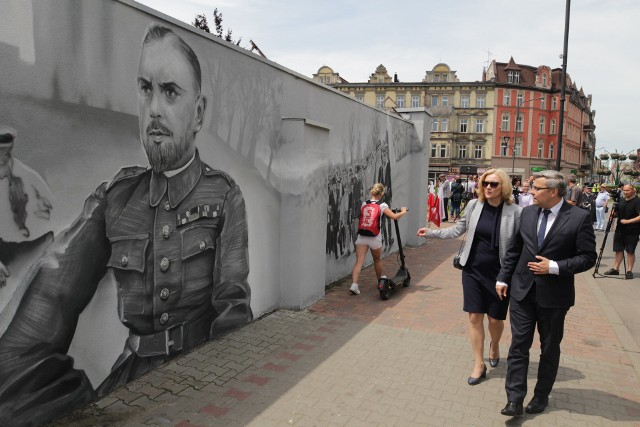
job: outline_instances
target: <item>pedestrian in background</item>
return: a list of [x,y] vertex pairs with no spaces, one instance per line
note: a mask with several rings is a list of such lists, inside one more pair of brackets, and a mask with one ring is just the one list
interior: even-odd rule
[[474,357],[474,367],[468,379],[468,385],[476,385],[486,378],[487,368],[483,360],[485,335],[483,315],[487,314],[490,339],[489,360],[491,366],[496,367],[500,361],[499,342],[503,332],[508,305],[508,299],[501,300],[496,293],[495,282],[509,243],[518,228],[521,208],[513,202],[511,182],[505,171],[498,169],[490,169],[479,178],[478,199],[471,200],[467,205],[463,215],[454,227],[436,230],[418,229],[417,236],[445,239],[455,238],[467,232],[467,237],[459,260],[463,267],[462,275],[463,297],[463,311],[469,313],[469,334]]
[[615,214],[618,219],[614,236],[613,247],[615,254],[615,258],[613,267],[603,274],[608,275],[618,275],[620,265],[623,260],[625,250],[627,254],[627,270],[625,274],[625,279],[633,279],[633,273],[632,272],[635,260],[635,251],[640,235],[640,200],[636,195],[636,190],[630,183],[622,187],[623,196],[618,203]]
[[596,224],[595,229],[598,231],[604,231],[605,227],[605,214],[608,209],[608,203],[610,196],[606,186],[602,185],[600,190],[597,196],[595,201],[596,215]]
[[[352,270],[352,284],[349,291],[354,295],[359,295],[360,293],[358,281],[361,269],[366,257],[368,251],[370,250],[374,263],[374,268],[378,280],[382,277],[387,277],[383,275],[381,260],[383,241],[380,226],[378,225],[377,230],[377,234],[373,236],[363,235],[360,230],[355,243],[356,249],[356,261]],[[385,191],[384,185],[380,183],[375,183],[370,190],[370,196],[369,200],[363,202],[362,207],[368,204],[375,203],[379,206],[379,213],[369,222],[376,221],[380,225],[383,216],[383,215],[394,220],[398,219],[405,215],[407,211],[407,207],[402,207],[399,213],[394,213],[385,202],[382,202]],[[359,223],[363,223],[362,216]]]
[[518,199],[518,205],[523,208],[533,204],[533,196],[530,192],[530,186],[529,181],[525,181],[522,185],[520,193]]

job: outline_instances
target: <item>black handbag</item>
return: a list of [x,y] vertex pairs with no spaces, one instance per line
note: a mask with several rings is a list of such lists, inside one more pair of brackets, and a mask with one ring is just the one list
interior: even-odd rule
[[459,250],[457,254],[454,256],[453,260],[453,264],[454,268],[461,270],[463,270],[463,266],[461,263],[461,256],[466,238],[466,232],[464,237]]

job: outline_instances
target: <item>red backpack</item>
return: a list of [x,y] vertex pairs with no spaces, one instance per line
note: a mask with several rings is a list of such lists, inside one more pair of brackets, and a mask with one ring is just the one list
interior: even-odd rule
[[364,236],[376,236],[380,233],[381,211],[380,205],[381,201],[375,201],[367,200],[361,208],[358,227],[358,234]]

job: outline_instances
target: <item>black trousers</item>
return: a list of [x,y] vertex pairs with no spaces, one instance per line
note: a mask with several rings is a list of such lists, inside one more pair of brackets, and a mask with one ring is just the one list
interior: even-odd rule
[[560,356],[560,344],[563,337],[565,316],[569,308],[543,308],[536,302],[535,283],[531,290],[523,300],[519,302],[511,297],[510,304],[510,316],[512,339],[508,357],[508,364],[505,385],[508,401],[523,402],[527,393],[527,378],[529,363],[529,352],[532,345],[536,326],[540,337],[541,352],[537,377],[537,381],[534,391],[535,395],[545,398],[550,394],[558,371]]
[[449,209],[449,198],[445,198],[447,197],[443,198],[444,216],[444,221],[448,221]]

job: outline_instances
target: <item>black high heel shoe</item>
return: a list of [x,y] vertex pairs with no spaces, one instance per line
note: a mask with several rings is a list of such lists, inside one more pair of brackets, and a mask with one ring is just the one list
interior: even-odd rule
[[[499,356],[497,359],[493,359],[489,358],[489,360],[490,366],[494,368],[498,366],[500,360]],[[491,341],[490,344],[490,352],[491,354],[492,343]]]
[[486,378],[487,368],[485,364],[483,370],[483,371],[480,376],[481,377],[474,378],[476,377],[469,377],[468,380],[468,384],[473,386],[478,384],[483,381],[482,380]]

